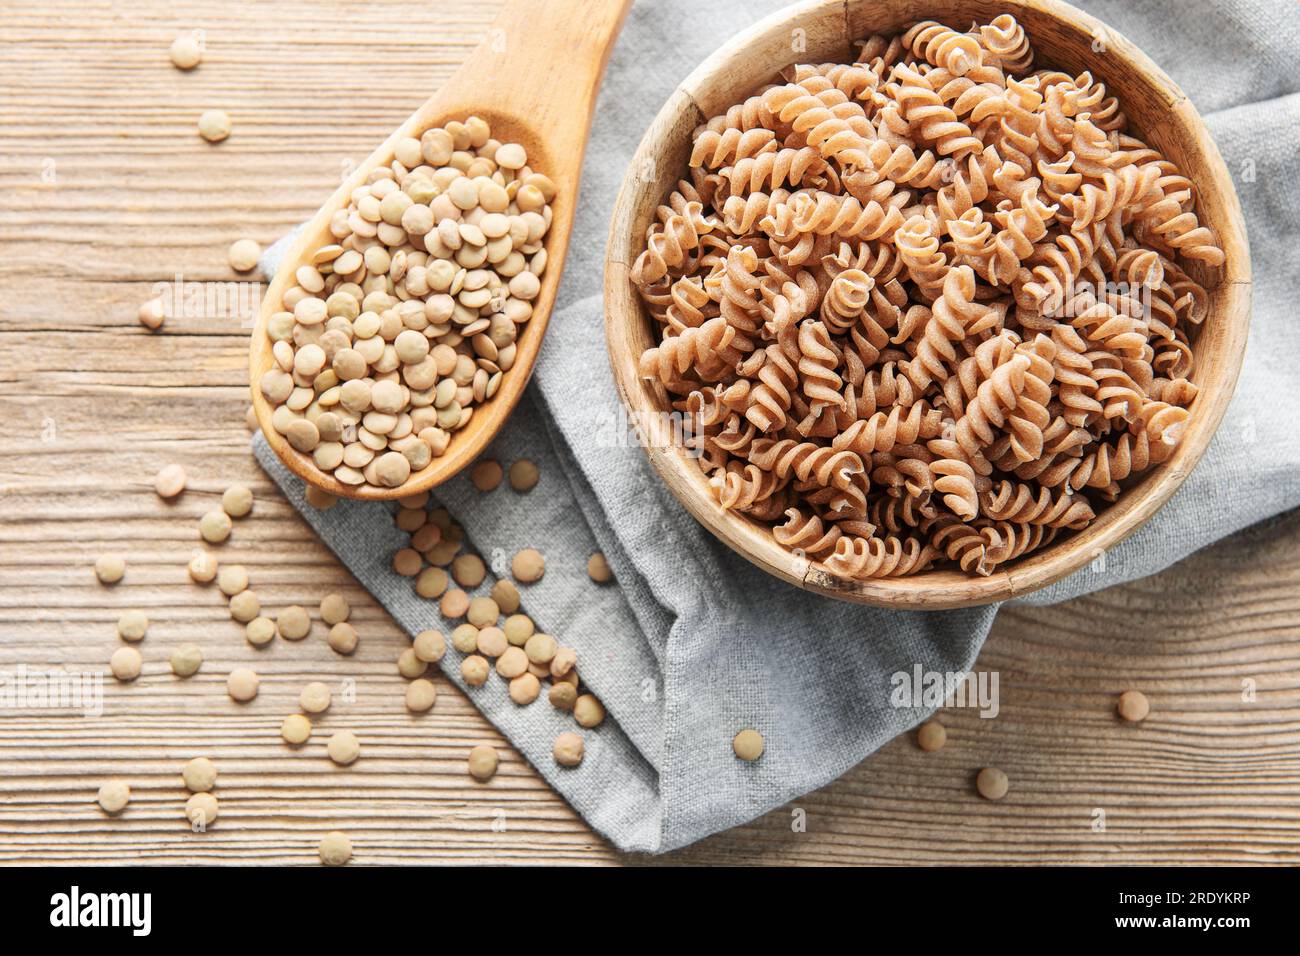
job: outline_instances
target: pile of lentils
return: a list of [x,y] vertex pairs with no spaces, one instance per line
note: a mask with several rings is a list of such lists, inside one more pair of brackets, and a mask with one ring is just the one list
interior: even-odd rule
[[548,258],[542,241],[552,221],[553,182],[530,168],[524,147],[494,140],[487,121],[473,117],[397,141],[392,164],[375,168],[330,221],[334,241],[310,253],[267,325],[275,364],[260,378],[259,389],[274,409],[272,425],[296,451],[311,458],[317,468],[352,488],[394,488],[445,452],[454,432],[468,424],[476,406],[493,397],[515,361],[518,329],[531,318]]

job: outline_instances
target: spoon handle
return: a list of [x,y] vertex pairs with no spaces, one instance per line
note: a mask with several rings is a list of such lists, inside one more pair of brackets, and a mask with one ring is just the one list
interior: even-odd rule
[[512,116],[546,136],[553,157],[583,148],[601,77],[632,0],[508,0],[484,38],[448,84],[435,97],[438,112],[474,111]]

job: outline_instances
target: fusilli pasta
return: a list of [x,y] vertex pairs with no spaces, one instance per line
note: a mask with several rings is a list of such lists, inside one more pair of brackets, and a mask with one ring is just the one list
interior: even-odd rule
[[861,40],[856,63],[799,64],[695,131],[686,175],[660,204],[630,275],[661,331],[659,344],[642,354],[639,371],[692,420],[698,459],[720,506],[769,525],[777,543],[848,579],[898,576],[946,566],[984,575],[1091,522],[1130,477],[1170,457],[1195,402],[1191,340],[1207,317],[1208,293],[1193,277],[1225,261],[1215,237],[1196,215],[1194,183],[1132,131],[1121,105],[1089,72],[1076,76],[1037,65],[1030,39],[1015,18],[1007,14],[965,30],[926,20],[897,35]]

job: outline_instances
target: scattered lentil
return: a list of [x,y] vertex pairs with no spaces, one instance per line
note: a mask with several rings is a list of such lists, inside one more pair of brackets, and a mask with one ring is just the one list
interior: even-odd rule
[[280,733],[285,742],[295,746],[304,743],[310,738],[312,727],[310,720],[302,714],[291,714],[285,718],[282,724]]
[[198,129],[202,138],[213,143],[222,141],[228,137],[232,129],[232,125],[229,115],[224,111],[217,109],[203,111],[198,120]]
[[[755,761],[761,757],[765,749],[765,742],[763,736],[755,730],[746,728],[737,733],[733,740],[733,750],[738,758],[750,762]],[[580,704],[582,698],[578,698]]]
[[517,588],[511,580],[499,579],[493,585],[490,592],[490,596],[497,604],[501,612],[508,615],[513,614],[518,611],[520,604],[520,596]]
[[200,534],[203,540],[209,543],[221,543],[229,538],[232,528],[231,517],[221,510],[213,510],[204,514],[200,520],[199,527]]
[[588,574],[593,581],[600,584],[605,584],[612,580],[612,571],[605,556],[600,552],[595,552],[590,556],[587,566]]
[[528,548],[518,552],[512,560],[512,572],[516,580],[522,583],[533,583],[541,579],[545,570],[545,564],[543,556],[536,549]]
[[169,49],[169,57],[174,66],[182,70],[189,70],[194,68],[202,61],[202,46],[195,33],[179,34],[172,42]]
[[326,624],[331,626],[346,621],[350,615],[350,607],[345,598],[335,592],[325,596],[320,603],[320,613],[322,621]]
[[548,694],[548,698],[551,704],[558,709],[568,711],[572,710],[575,704],[577,696],[577,690],[573,685],[561,682],[552,684]]
[[521,648],[510,646],[498,658],[496,668],[499,674],[509,680],[516,678],[527,671],[528,667],[527,657]]
[[203,829],[215,822],[218,816],[219,808],[217,798],[210,793],[204,792],[192,794],[185,804],[185,817],[195,829]]
[[1120,695],[1117,704],[1117,712],[1122,719],[1131,722],[1138,722],[1143,720],[1149,715],[1150,707],[1148,698],[1141,691],[1127,691]]
[[561,678],[571,673],[576,663],[576,652],[571,648],[563,646],[557,646],[555,653],[549,664],[549,671],[552,677]]
[[142,656],[136,648],[128,646],[118,648],[111,656],[109,664],[113,676],[120,681],[127,682],[135,680],[140,674],[142,669]]
[[149,626],[149,621],[146,615],[138,610],[130,610],[121,615],[117,623],[117,631],[120,638],[130,642],[137,642],[143,639]]
[[536,633],[525,642],[524,649],[530,662],[540,665],[547,665],[553,660],[558,648],[556,640],[550,635],[543,633]]
[[487,627],[496,623],[500,616],[500,611],[495,601],[488,597],[478,596],[471,599],[467,613],[467,620],[472,624],[479,627]]
[[310,505],[318,510],[328,510],[334,507],[338,502],[338,497],[329,492],[317,488],[313,486],[308,486],[305,493],[305,498]]
[[418,595],[427,599],[437,598],[446,592],[449,585],[449,576],[443,568],[431,567],[422,570],[416,580],[415,590]]
[[346,834],[340,831],[331,831],[322,838],[319,847],[319,854],[322,864],[329,866],[340,866],[346,864],[352,857],[352,843]]
[[480,686],[486,683],[490,670],[487,660],[481,656],[475,654],[464,658],[461,669],[463,679],[468,686]]
[[397,668],[401,676],[409,680],[422,676],[428,670],[428,664],[417,656],[413,647],[408,647],[400,653],[397,662]]
[[435,525],[426,523],[413,533],[410,542],[413,549],[422,552],[427,552],[441,541],[442,534],[441,529]]
[[97,559],[94,566],[94,572],[101,584],[110,585],[118,583],[124,576],[126,568],[126,561],[118,555],[104,555]]
[[460,542],[456,540],[444,539],[427,551],[426,556],[431,563],[438,566],[446,566],[450,564],[460,549]]
[[478,629],[470,624],[462,624],[453,629],[451,638],[453,647],[462,654],[470,654],[475,652],[477,648]]
[[486,576],[486,567],[481,558],[472,554],[462,554],[453,560],[451,566],[452,576],[462,587],[473,588],[481,584]]
[[921,750],[928,752],[933,752],[942,748],[946,742],[946,728],[936,720],[932,719],[922,724],[917,731],[917,743]]
[[246,569],[240,565],[225,565],[220,567],[217,577],[218,588],[225,596],[232,597],[248,589],[249,577]]
[[557,764],[566,767],[573,767],[579,765],[582,761],[585,749],[584,742],[581,736],[573,732],[563,732],[555,740],[553,746],[553,755]]
[[518,613],[509,616],[504,623],[503,629],[509,643],[516,646],[524,646],[529,638],[534,634],[535,630],[534,622],[526,614]]
[[980,770],[976,779],[976,785],[979,795],[989,800],[999,800],[1005,796],[1009,788],[1009,781],[1007,775],[998,768],[987,767]]
[[276,619],[277,631],[284,640],[296,641],[307,637],[311,628],[311,620],[307,612],[303,607],[296,605],[291,605],[278,612]]
[[505,653],[509,647],[504,632],[498,628],[493,626],[481,629],[477,636],[477,651],[487,657],[499,657]]
[[488,745],[477,745],[470,750],[467,761],[469,774],[475,779],[481,781],[487,781],[493,777],[498,767],[499,761],[498,755],[494,748]]
[[356,735],[352,731],[342,730],[332,735],[327,744],[327,753],[331,761],[342,766],[350,765],[357,760],[360,754],[360,744]]
[[196,583],[206,584],[210,583],[216,578],[218,571],[218,563],[214,557],[205,551],[195,552],[188,565],[188,575]]
[[170,665],[174,674],[179,677],[184,678],[192,676],[200,669],[203,659],[201,648],[193,644],[185,644],[174,649],[170,657]]
[[[604,707],[594,695],[586,694],[577,697],[574,708],[574,716],[579,725],[588,729],[593,728],[602,723],[606,715]],[[760,755],[762,747],[762,739],[760,736],[758,742]],[[752,733],[758,736],[755,731],[742,731],[741,734]],[[753,757],[747,757],[743,759],[756,759],[757,754]],[[739,734],[737,740],[741,739]]]
[[207,757],[197,757],[190,760],[182,770],[182,777],[185,787],[193,793],[210,791],[214,787],[218,774],[215,764]]
[[526,493],[532,490],[538,482],[540,475],[539,469],[535,463],[527,459],[520,459],[511,464],[509,471],[509,483],[515,492]]
[[315,681],[306,685],[300,693],[299,703],[302,710],[308,714],[320,714],[329,709],[331,702],[331,693],[329,687],[324,682]]
[[427,679],[421,678],[411,682],[407,687],[405,695],[405,703],[408,710],[415,713],[426,712],[434,706],[437,694],[435,685]]
[[540,692],[540,680],[531,673],[524,673],[512,679],[509,684],[509,695],[515,703],[522,706],[530,704],[536,700]]
[[358,635],[354,627],[346,621],[333,626],[328,633],[328,645],[336,652],[343,655],[349,655],[353,653],[358,645]]
[[236,668],[228,675],[227,688],[229,696],[237,702],[249,702],[257,696],[260,682],[258,675],[250,668]]
[[166,320],[166,313],[163,301],[159,297],[143,303],[138,309],[137,318],[141,325],[152,331],[156,331],[164,325]]
[[274,639],[276,632],[275,624],[270,618],[263,616],[257,616],[247,622],[245,630],[246,641],[253,646],[260,647],[270,643]]
[[423,564],[422,556],[417,551],[407,548],[396,552],[393,559],[393,568],[396,573],[405,577],[412,577],[419,573]]
[[498,461],[491,459],[481,459],[473,466],[470,476],[471,481],[480,492],[490,492],[500,485],[503,477],[503,470],[501,465]]
[[259,596],[251,590],[245,590],[231,597],[229,603],[229,608],[232,618],[238,622],[247,624],[259,616],[261,610]]
[[160,469],[155,478],[155,490],[159,497],[166,499],[174,498],[182,492],[186,485],[187,476],[184,467],[179,464],[169,464]]
[[121,812],[128,804],[130,797],[130,786],[123,781],[114,779],[106,782],[100,786],[97,795],[97,804],[108,814],[115,815]]
[[227,488],[223,493],[221,501],[222,507],[226,514],[235,519],[246,517],[251,511],[254,503],[254,496],[250,489],[242,484],[236,484]]
[[425,630],[416,635],[412,647],[415,656],[424,662],[435,663],[442,659],[446,651],[446,642],[444,637],[440,632],[433,630]]
[[440,603],[440,612],[445,618],[453,619],[463,616],[467,613],[470,602],[469,598],[465,591],[457,588],[447,591],[443,596]]
[[228,260],[231,267],[238,272],[248,272],[255,268],[261,255],[261,247],[256,241],[248,238],[244,238],[234,241],[230,246],[228,252]]

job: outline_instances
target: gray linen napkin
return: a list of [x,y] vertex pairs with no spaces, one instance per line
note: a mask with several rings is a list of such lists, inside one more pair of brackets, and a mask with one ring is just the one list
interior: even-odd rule
[[[892,674],[914,671],[970,671],[997,608],[921,613],[869,609],[811,595],[767,576],[717,542],[666,491],[637,446],[625,439],[602,335],[601,281],[608,216],[621,178],[644,130],[679,81],[727,37],[783,5],[775,0],[661,0],[637,3],[613,55],[593,127],[570,258],[555,315],[529,393],[489,454],[506,463],[525,456],[538,462],[543,477],[524,505],[507,486],[481,495],[461,476],[435,494],[466,527],[471,545],[502,574],[517,548],[540,547],[550,569],[541,582],[524,588],[524,608],[547,631],[578,650],[582,679],[603,699],[611,719],[585,735],[588,756],[578,769],[559,769],[549,753],[555,735],[576,725],[544,703],[518,709],[498,681],[465,689],[454,650],[442,662],[446,673],[595,828],[624,850],[663,852],[742,823],[836,778],[935,708],[891,705]],[[1180,83],[1204,114],[1237,181],[1249,225],[1256,274],[1252,337],[1236,398],[1210,451],[1177,496],[1144,529],[1090,568],[1028,599],[1048,603],[1153,573],[1226,534],[1300,504],[1300,431],[1293,408],[1300,371],[1300,329],[1293,315],[1299,296],[1300,209],[1295,163],[1300,114],[1297,16],[1288,0],[1096,0],[1085,7],[1142,47]],[[345,502],[325,513],[304,505],[301,483],[281,467],[260,437],[254,441],[258,459],[322,538],[408,632],[441,625],[437,609],[389,569],[390,554],[403,543],[384,504]],[[734,758],[730,739],[741,728],[756,727],[768,741],[764,758],[750,765]],[[584,573],[588,555],[599,548],[608,556],[619,585],[597,588]],[[269,251],[262,267],[270,273],[283,252],[283,242]]]

